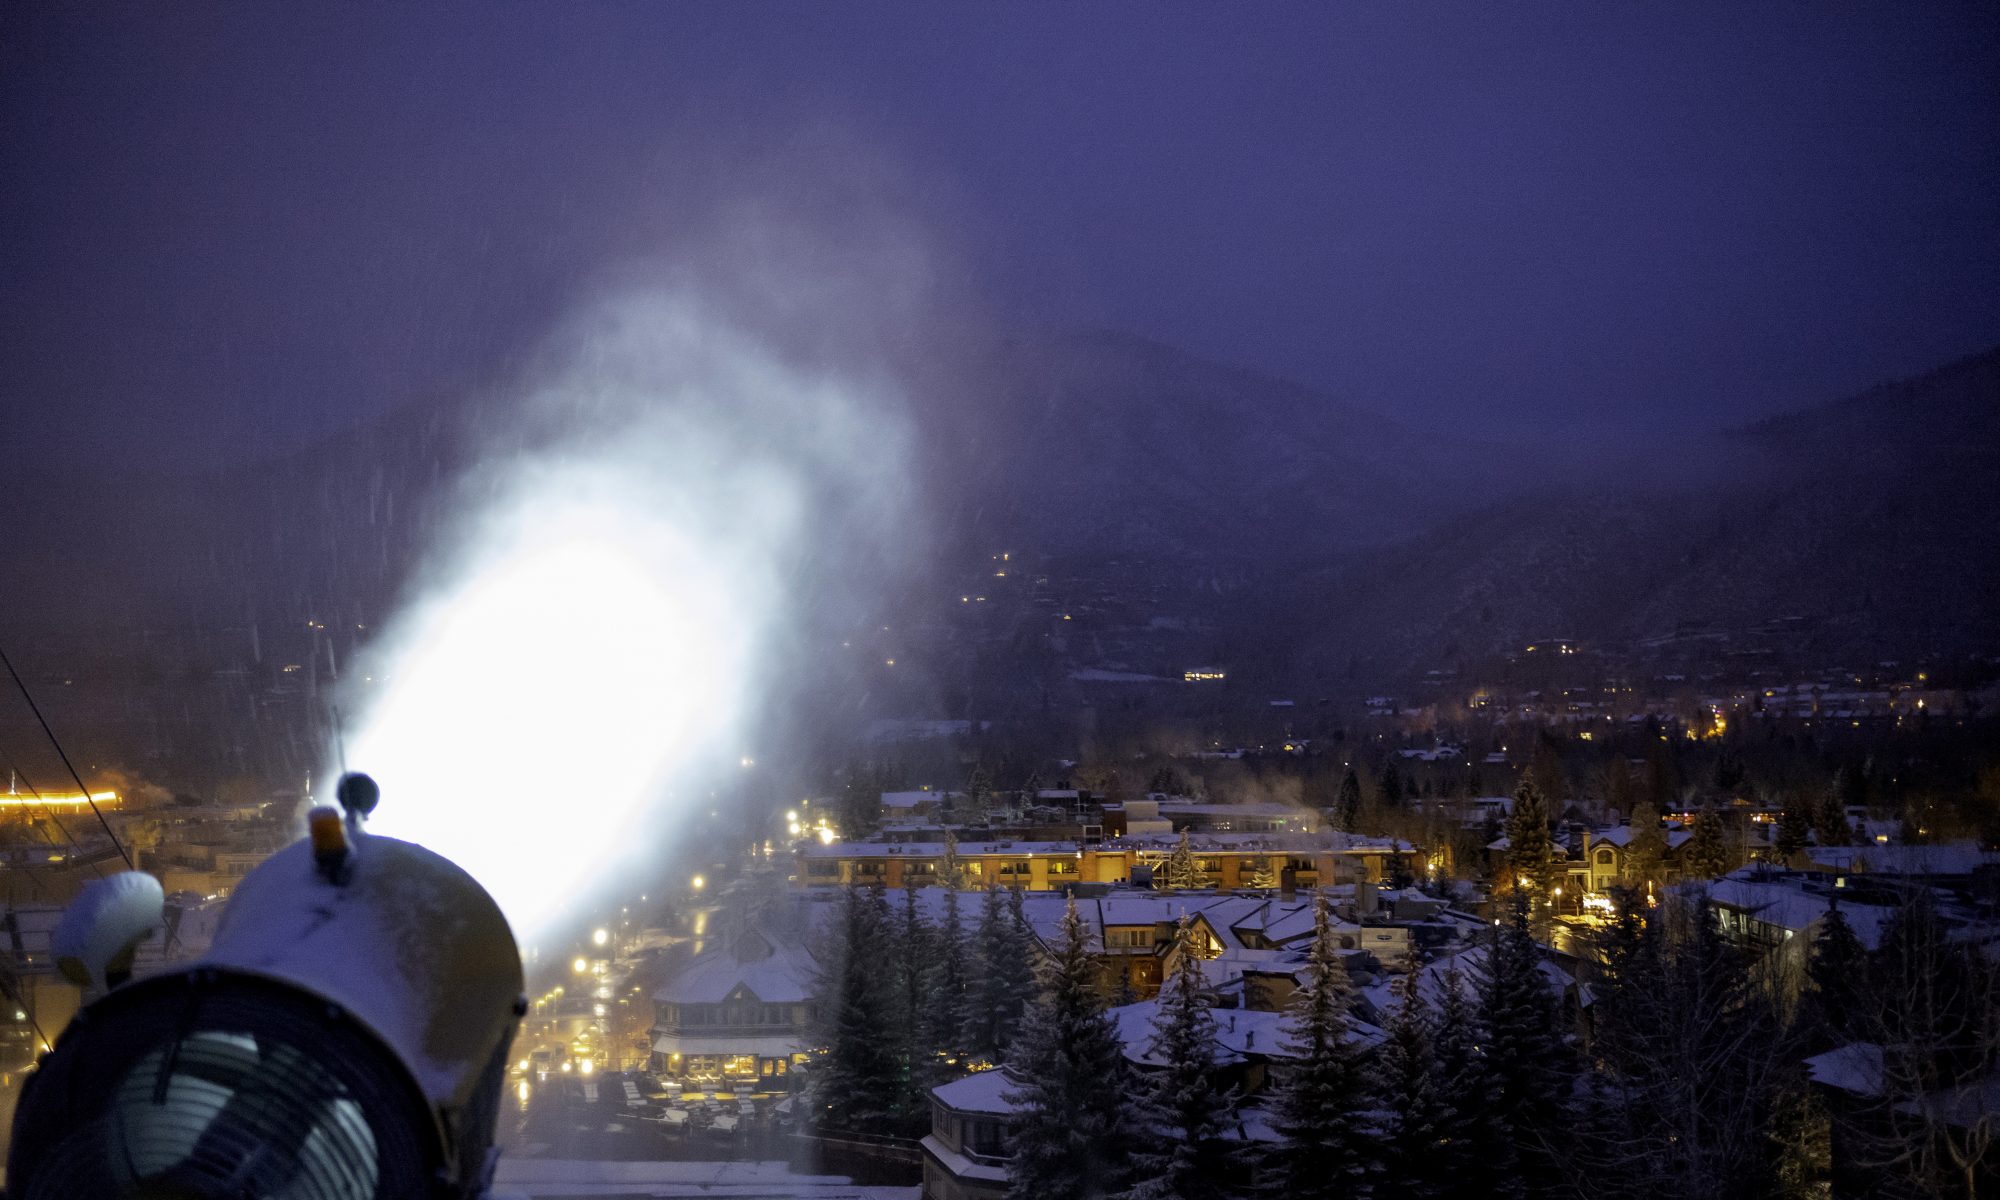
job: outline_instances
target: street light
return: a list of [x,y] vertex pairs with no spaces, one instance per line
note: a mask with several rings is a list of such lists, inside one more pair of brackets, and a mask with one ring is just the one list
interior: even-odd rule
[[586,959],[579,957],[573,961],[573,971],[578,974],[582,974],[588,971],[589,965]]
[[593,944],[599,947],[603,947],[607,944],[609,937],[608,931],[604,928],[597,928],[592,935]]

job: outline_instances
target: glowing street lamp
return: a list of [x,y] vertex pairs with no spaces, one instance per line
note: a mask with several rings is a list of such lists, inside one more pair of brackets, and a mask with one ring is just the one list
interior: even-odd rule
[[581,974],[585,973],[589,970],[589,965],[586,959],[579,957],[574,960],[572,965],[574,973]]
[[691,881],[691,886],[693,890],[700,891],[705,887],[705,878],[701,875],[694,875]]
[[599,947],[603,947],[607,944],[609,937],[608,931],[603,928],[598,928],[593,932],[592,937],[593,944]]

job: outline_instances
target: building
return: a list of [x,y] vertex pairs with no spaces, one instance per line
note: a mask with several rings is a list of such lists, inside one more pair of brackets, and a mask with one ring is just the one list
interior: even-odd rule
[[[928,886],[944,882],[948,868],[956,867],[966,887],[1019,887],[1028,892],[1070,890],[1080,884],[1129,885],[1150,883],[1152,869],[1164,863],[1179,845],[1179,836],[1158,832],[1113,837],[1097,843],[1044,840],[1005,840],[949,844],[943,841],[877,842],[835,842],[801,847],[794,882],[802,886]],[[1389,859],[1416,852],[1411,843],[1339,833],[1266,833],[1212,832],[1191,835],[1189,841],[1201,887],[1225,890],[1252,888],[1261,877],[1306,888],[1348,880],[1382,881],[1389,875]]]
[[[1604,895],[1614,887],[1630,883],[1633,877],[1630,861],[1630,846],[1636,831],[1628,824],[1600,831],[1586,830],[1582,838],[1583,881],[1588,894]],[[1693,837],[1686,829],[1662,829],[1663,846],[1662,869],[1665,879],[1671,880],[1679,877],[1679,852]]]
[[792,1069],[805,1061],[812,1015],[813,960],[803,948],[777,935],[746,928],[727,938],[724,944],[697,956],[655,993],[655,1022],[652,1032],[652,1067],[657,1074],[686,1080],[717,1083],[756,1082],[774,1090],[787,1086]]
[[920,1141],[923,1154],[922,1200],[1001,1200],[1008,1188],[1006,1144],[1010,1118],[1017,1108],[1007,1097],[1014,1085],[1004,1070],[993,1068],[932,1088],[932,1132]]

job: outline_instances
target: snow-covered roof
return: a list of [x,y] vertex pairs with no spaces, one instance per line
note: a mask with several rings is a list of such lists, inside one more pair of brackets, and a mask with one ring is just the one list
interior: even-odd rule
[[1316,826],[1321,820],[1320,814],[1313,810],[1288,804],[1263,802],[1237,803],[1215,803],[1178,799],[1163,799],[1158,802],[1160,814],[1164,816],[1187,815],[1258,817],[1275,819],[1284,818],[1297,819]]
[[[1469,1003],[1477,1003],[1477,975],[1483,969],[1488,951],[1486,945],[1473,945],[1440,957],[1421,968],[1418,984],[1419,993],[1432,1004],[1439,1003],[1446,993],[1446,981],[1455,965],[1460,995]],[[1396,980],[1385,980],[1359,989],[1364,1001],[1378,1014],[1388,1013],[1399,1002],[1395,996]],[[1560,997],[1574,981],[1561,967],[1544,959],[1538,959],[1537,965],[1553,998]]]
[[763,1003],[797,1003],[809,1000],[816,967],[806,950],[784,939],[757,933],[744,933],[731,943],[700,954],[654,995],[657,1001],[681,1004],[719,1003],[742,987]]
[[956,1111],[1008,1116],[1019,1108],[1006,1097],[1020,1086],[1003,1069],[990,1069],[933,1088],[932,1093],[940,1103]]
[[726,1056],[753,1055],[769,1058],[788,1058],[806,1048],[799,1039],[779,1036],[692,1036],[662,1032],[654,1037],[653,1050],[661,1054],[681,1054],[687,1056]]
[[[1740,911],[1762,922],[1800,934],[1813,930],[1835,902],[1833,897],[1808,891],[1794,877],[1780,876],[1766,880],[1735,874],[1713,881],[1706,892],[1710,904]],[[1873,950],[1879,945],[1882,931],[1894,913],[1889,907],[1851,902],[1840,904],[1841,914],[1864,947]]]
[[[1637,832],[1631,825],[1622,825],[1589,833],[1589,840],[1593,846],[1597,843],[1606,843],[1622,848],[1628,846]],[[1676,849],[1693,838],[1691,832],[1678,829],[1663,829],[1664,843],[1669,850]]]
[[949,794],[925,790],[913,791],[885,791],[880,794],[880,803],[883,808],[904,809],[912,809],[921,805],[939,803]]
[[1813,1082],[1859,1095],[1871,1096],[1880,1094],[1883,1066],[1881,1047],[1873,1043],[1854,1042],[1806,1059],[1804,1064]]
[[[1290,1059],[1296,1057],[1287,1045],[1290,1014],[1256,1009],[1212,1008],[1210,1014],[1214,1021],[1215,1064],[1222,1067],[1256,1058]],[[1159,1000],[1149,1000],[1109,1010],[1128,1060],[1141,1065],[1157,1066],[1165,1063],[1154,1051]],[[1385,1036],[1379,1027],[1358,1019],[1349,1019],[1348,1041],[1366,1047],[1379,1044]]]
[[1964,840],[1930,845],[1875,845],[1836,847],[1811,846],[1805,852],[1813,864],[1832,870],[1931,877],[1969,875],[1983,866],[2000,866],[2000,852],[1983,851],[1975,841]]

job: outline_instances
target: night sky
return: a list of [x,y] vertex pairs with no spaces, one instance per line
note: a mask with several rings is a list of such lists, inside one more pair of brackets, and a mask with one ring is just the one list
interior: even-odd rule
[[219,464],[296,445],[399,404],[506,379],[541,332],[608,264],[666,250],[695,195],[720,195],[737,172],[815,196],[812,163],[847,154],[883,163],[901,209],[921,214],[966,290],[1007,324],[1114,326],[1292,377],[1409,421],[1507,437],[1565,429],[1629,435],[1719,426],[1925,369],[2000,341],[2000,10],[1988,5],[760,5],[382,6],[7,5],[0,18],[0,437],[11,466]]

